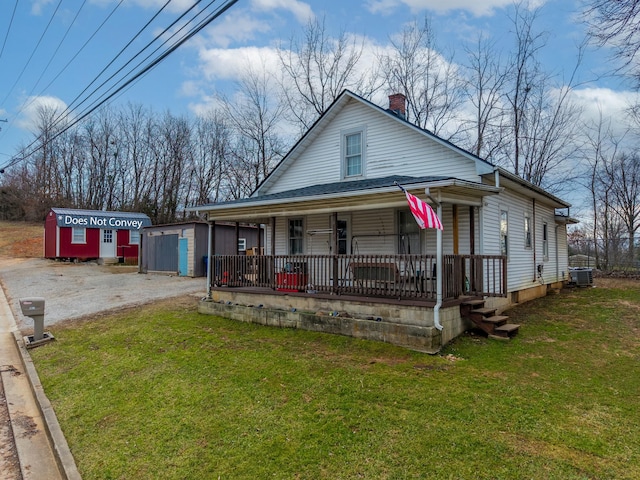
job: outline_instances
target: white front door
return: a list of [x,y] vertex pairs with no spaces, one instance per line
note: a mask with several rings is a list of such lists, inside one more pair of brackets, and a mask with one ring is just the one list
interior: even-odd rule
[[116,258],[116,244],[115,239],[116,231],[111,229],[102,229],[100,235],[101,235],[100,250],[100,258]]

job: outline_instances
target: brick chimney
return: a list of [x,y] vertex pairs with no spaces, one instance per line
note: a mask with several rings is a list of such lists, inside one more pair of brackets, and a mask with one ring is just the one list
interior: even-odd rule
[[406,97],[400,93],[389,95],[389,110],[404,119],[406,116]]

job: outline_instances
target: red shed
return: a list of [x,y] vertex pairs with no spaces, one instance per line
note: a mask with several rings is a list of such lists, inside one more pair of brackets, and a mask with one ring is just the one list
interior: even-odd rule
[[44,248],[44,258],[87,259],[101,259],[107,263],[119,260],[126,263],[137,263],[140,240],[141,227],[150,226],[151,222],[148,216],[142,213],[122,212],[113,212],[59,208],[52,208],[47,215],[45,223]]

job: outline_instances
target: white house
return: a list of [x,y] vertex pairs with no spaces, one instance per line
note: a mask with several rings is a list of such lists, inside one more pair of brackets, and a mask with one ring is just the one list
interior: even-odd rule
[[[200,310],[275,325],[308,328],[392,342],[433,352],[474,324],[491,335],[511,337],[519,330],[501,313],[512,304],[540,296],[568,279],[566,224],[576,222],[569,217],[569,203],[404,120],[404,96],[392,94],[388,110],[345,90],[248,199],[199,206],[194,209],[211,221],[249,222],[267,225],[263,254],[251,257],[220,256],[209,274],[209,300],[202,302]],[[419,230],[398,183],[438,211],[444,230]]]

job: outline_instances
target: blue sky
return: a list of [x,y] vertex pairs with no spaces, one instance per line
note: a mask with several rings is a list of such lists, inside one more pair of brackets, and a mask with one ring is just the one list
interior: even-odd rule
[[[464,53],[463,44],[482,32],[494,39],[506,55],[510,47],[509,40],[511,0],[240,0],[199,35],[176,51],[156,68],[114,99],[115,104],[130,102],[141,103],[161,112],[197,114],[211,106],[214,92],[227,91],[248,65],[263,65],[267,70],[278,71],[275,49],[279,42],[286,44],[292,35],[300,35],[302,28],[310,18],[323,16],[331,33],[342,31],[361,39],[367,57],[388,46],[390,36],[399,33],[406,23],[430,14],[441,49],[454,53],[454,61]],[[41,104],[68,107],[166,0],[124,0],[98,32],[97,28],[121,0],[1,0],[0,5],[0,111],[0,129],[0,165],[12,155],[20,143],[30,141],[35,107]],[[542,9],[537,28],[550,32],[542,59],[561,79],[569,74],[575,64],[577,45],[584,37],[584,26],[577,21],[583,3],[578,0],[534,0]],[[590,49],[579,73],[583,83],[574,94],[575,100],[585,106],[585,115],[597,115],[598,108],[615,119],[635,95],[618,80],[598,77],[611,66],[606,51]],[[194,0],[173,0],[165,11],[133,45],[136,52]]]

